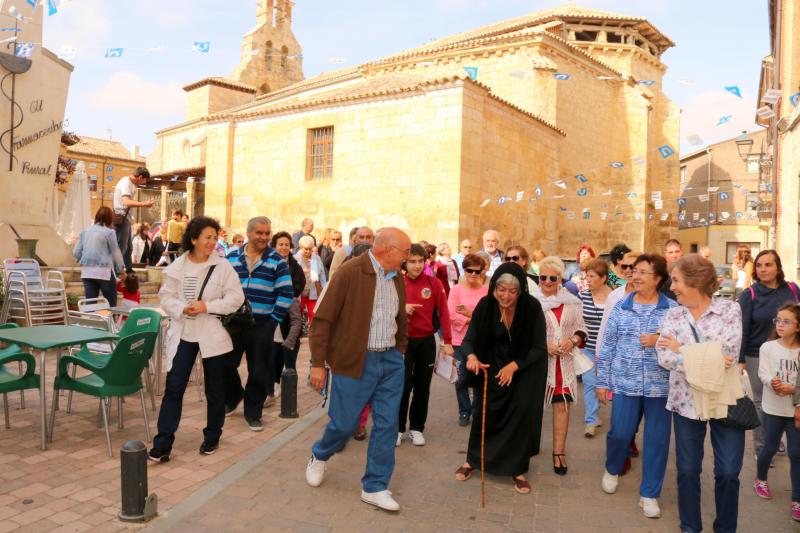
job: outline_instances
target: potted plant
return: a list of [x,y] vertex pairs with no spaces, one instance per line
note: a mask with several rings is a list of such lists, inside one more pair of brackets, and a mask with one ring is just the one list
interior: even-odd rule
[[67,304],[68,310],[77,311],[79,310],[78,306],[78,302],[80,298],[77,294],[68,293],[66,296],[67,300]]

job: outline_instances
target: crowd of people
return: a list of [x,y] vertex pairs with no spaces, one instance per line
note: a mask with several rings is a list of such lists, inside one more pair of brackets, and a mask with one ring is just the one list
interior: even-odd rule
[[[635,438],[643,433],[639,507],[647,518],[661,517],[659,502],[674,433],[679,512],[682,531],[701,532],[700,477],[706,432],[710,430],[714,461],[716,516],[714,531],[736,531],[746,430],[731,421],[743,390],[747,390],[761,425],[752,431],[758,475],[751,483],[756,497],[772,499],[767,477],[774,454],[784,447],[791,463],[791,518],[800,521],[800,389],[797,385],[800,348],[800,289],[785,277],[777,251],[765,249],[752,258],[747,247],[738,248],[732,274],[737,301],[719,298],[720,274],[704,252],[684,255],[681,243],[673,239],[657,252],[641,253],[619,243],[603,260],[589,244],[580,245],[573,264],[516,243],[501,251],[498,231],[485,231],[480,250],[464,239],[454,255],[449,243],[414,242],[399,228],[353,227],[346,243],[341,232],[330,228],[317,240],[312,219],[303,219],[299,232],[272,232],[271,220],[263,215],[249,220],[245,235],[228,236],[214,219],[201,216],[184,222],[179,210],[162,230],[160,257],[167,257],[160,303],[171,319],[166,349],[168,375],[150,460],[168,462],[181,416],[182,398],[197,355],[202,356],[208,419],[199,453],[210,454],[217,450],[225,421],[242,403],[245,422],[252,431],[262,431],[262,410],[273,401],[282,367],[295,368],[303,324],[307,322],[311,360],[309,384],[329,395],[329,421],[306,466],[306,481],[315,488],[323,483],[328,462],[351,438],[366,439],[368,416],[372,418],[361,500],[388,511],[401,509],[389,490],[397,448],[405,441],[424,447],[433,369],[438,357],[456,359],[457,373],[452,410],[459,426],[470,426],[466,458],[454,476],[466,482],[476,469],[512,478],[514,489],[523,495],[532,491],[527,476],[531,458],[539,453],[544,409],[552,410],[552,465],[555,475],[568,475],[568,421],[576,403],[583,401],[583,438],[594,438],[602,425],[601,406],[611,405],[600,490],[612,495],[639,452]],[[116,297],[116,282],[132,273],[130,257],[154,256],[146,225],[134,231],[129,218],[130,207],[146,206],[126,193],[147,178],[146,169],[137,169],[113,210],[101,207],[92,226],[82,233],[74,252],[83,267],[86,292]],[[246,315],[248,325],[235,328],[218,319]],[[244,354],[248,377],[243,385],[238,368]]]

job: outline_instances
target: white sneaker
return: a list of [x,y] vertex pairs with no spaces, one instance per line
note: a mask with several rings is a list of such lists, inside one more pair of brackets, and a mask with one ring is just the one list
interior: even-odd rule
[[396,443],[396,447],[399,447],[402,443],[403,438],[403,434],[402,432],[398,432],[398,435]]
[[410,430],[409,434],[412,444],[416,446],[423,446],[427,443],[421,431]]
[[400,506],[397,501],[393,499],[391,492],[387,490],[371,493],[366,492],[362,490],[361,497],[362,501],[388,511],[400,511]]
[[604,472],[601,483],[602,488],[605,493],[609,494],[613,494],[617,491],[619,476],[617,475],[612,475],[604,470]]
[[661,512],[657,499],[653,498],[640,497],[639,505],[642,509],[645,516],[649,518],[660,518]]
[[326,461],[318,460],[313,454],[307,465],[306,472],[306,482],[312,487],[317,487],[321,485],[323,481],[326,468]]

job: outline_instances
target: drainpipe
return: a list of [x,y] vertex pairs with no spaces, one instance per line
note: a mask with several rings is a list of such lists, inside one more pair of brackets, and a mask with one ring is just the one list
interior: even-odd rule
[[[712,172],[712,152],[710,148],[706,148],[707,162],[707,181],[706,192],[703,194],[710,195],[708,190],[711,186]],[[710,226],[711,222],[708,214],[710,210],[706,210],[706,240],[705,245],[708,246],[710,241]],[[708,200],[707,207],[710,208],[711,204],[710,196],[708,196]]]
[[[778,230],[779,212],[782,211],[782,207],[778,199],[780,194],[779,185],[779,158],[777,122],[780,115],[780,110],[781,104],[776,104],[777,110],[776,116],[771,120],[770,129],[773,151],[772,156],[771,181],[773,190],[771,199],[772,207],[772,249],[778,249]],[[782,8],[783,0],[776,0],[775,47],[773,65],[773,79],[772,88],[780,89],[781,83],[782,33]],[[793,269],[797,269],[796,261]]]

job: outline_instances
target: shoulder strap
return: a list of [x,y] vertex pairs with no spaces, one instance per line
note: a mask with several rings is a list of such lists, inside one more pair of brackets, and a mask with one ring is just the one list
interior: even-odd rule
[[697,343],[701,343],[700,338],[697,330],[692,322],[691,318],[685,308],[683,310],[686,317],[687,322],[691,329],[696,342]]
[[202,297],[205,289],[210,277],[214,270],[217,265],[212,265],[209,269],[201,286],[200,291],[198,295],[198,301],[202,300]]
[[751,296],[751,301],[753,301],[754,303],[755,298],[755,294],[754,290],[752,286],[751,286],[748,288]]
[[798,303],[798,290],[797,286],[795,282],[789,282],[789,287],[793,294],[796,303]]

